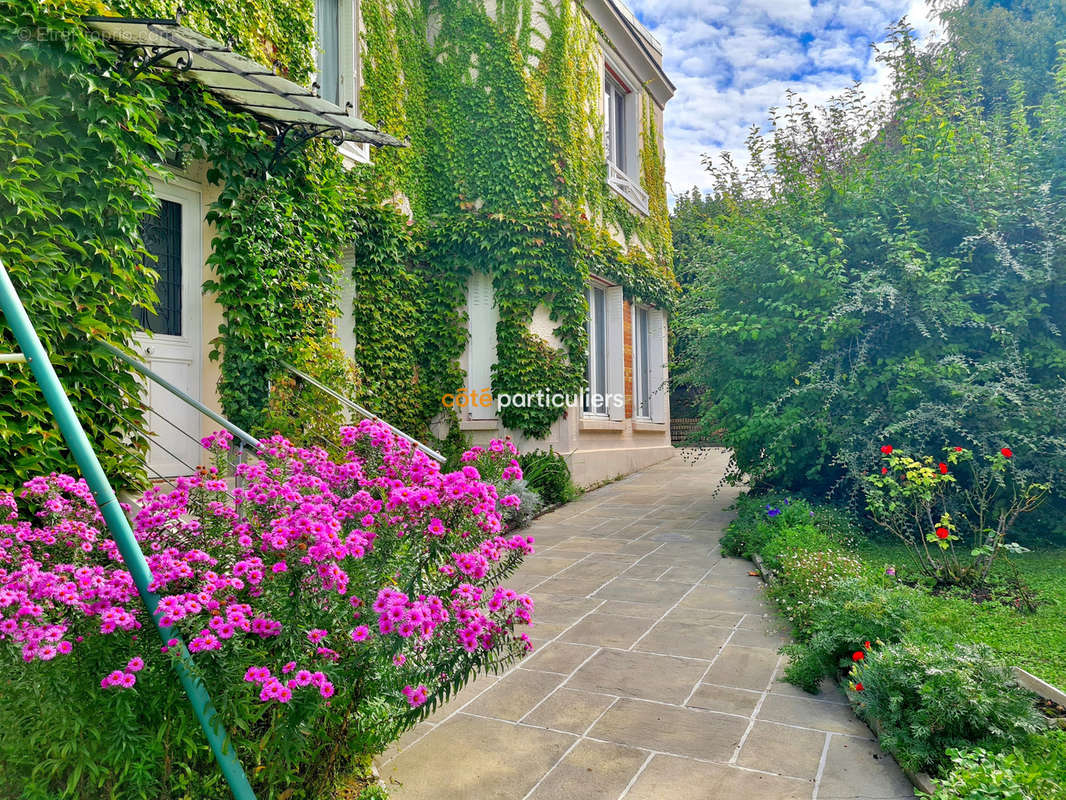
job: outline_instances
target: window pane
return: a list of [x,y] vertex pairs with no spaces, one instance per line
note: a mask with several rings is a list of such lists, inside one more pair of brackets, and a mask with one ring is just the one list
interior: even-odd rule
[[613,139],[614,133],[612,121],[614,116],[613,111],[613,93],[609,83],[605,84],[604,101],[604,130],[607,154],[608,161],[614,162],[614,143]]
[[615,129],[617,132],[617,139],[615,153],[615,163],[622,171],[626,171],[625,106],[627,98],[620,89],[616,88],[615,117]]
[[606,311],[605,292],[601,289],[595,289],[595,311],[596,351],[595,384],[594,392],[600,395],[599,401],[594,404],[596,413],[607,413],[606,401],[602,398],[606,393]]
[[340,73],[339,10],[339,0],[315,0],[315,9],[316,31],[319,49],[316,61],[321,98],[340,104],[340,92],[339,79]]
[[650,386],[648,313],[646,309],[637,309],[637,363],[638,385],[638,416],[646,417],[650,415]]
[[141,227],[141,236],[146,249],[156,259],[147,259],[145,264],[156,271],[160,276],[155,287],[158,301],[155,314],[143,309],[138,309],[138,319],[142,327],[157,334],[180,336],[182,332],[182,210],[181,204],[163,199],[158,213],[143,220]]

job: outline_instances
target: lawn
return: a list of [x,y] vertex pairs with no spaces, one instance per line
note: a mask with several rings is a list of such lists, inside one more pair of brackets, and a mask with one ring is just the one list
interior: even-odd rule
[[[965,599],[940,596],[924,596],[923,615],[956,633],[958,640],[987,643],[1013,665],[1018,666],[1060,688],[1066,687],[1066,548],[1041,550],[1011,557],[1023,579],[1039,596],[1040,604],[1035,612],[1024,613],[995,602],[976,604]],[[863,540],[855,549],[872,572],[883,573],[885,567],[891,565],[902,571],[908,559],[905,548],[900,544]]]

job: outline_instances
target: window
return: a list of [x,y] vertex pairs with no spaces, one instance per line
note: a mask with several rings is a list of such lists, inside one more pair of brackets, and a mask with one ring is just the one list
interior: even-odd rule
[[317,81],[321,97],[338,105],[343,105],[341,94],[341,0],[315,0],[315,19],[318,48],[316,63]]
[[589,314],[586,324],[589,341],[589,355],[586,372],[588,390],[584,399],[584,410],[586,414],[606,415],[608,411],[606,402],[607,386],[607,346],[606,293],[604,288],[597,286],[588,287]]
[[628,118],[627,111],[628,90],[624,88],[608,74],[605,80],[605,125],[607,156],[608,161],[624,173],[627,172],[627,151],[626,130]]
[[616,68],[609,60],[605,60],[604,71],[604,142],[607,164],[607,183],[641,213],[648,214],[648,195],[640,185],[640,179],[638,118],[639,114],[638,97],[629,87],[637,84],[620,68]]
[[[499,312],[496,302],[492,276],[488,273],[476,272],[471,274],[467,286],[467,307],[469,340],[467,347],[467,391],[475,394],[479,399],[486,391],[491,393],[492,369],[497,359],[497,347],[496,328],[499,318]],[[496,418],[495,404],[484,405],[472,403],[465,408],[472,420],[488,420]]]
[[[317,41],[315,82],[321,97],[343,108],[358,109],[358,67],[357,60],[358,0],[314,0],[316,37]],[[339,147],[341,154],[354,161],[369,162],[369,145],[362,143],[345,142]]]
[[162,199],[158,214],[144,218],[141,228],[141,236],[147,250],[154,258],[146,261],[146,265],[155,270],[160,275],[155,287],[158,301],[155,314],[145,309],[137,309],[138,320],[143,328],[156,334],[182,336],[182,208],[179,203]]
[[635,418],[651,419],[651,386],[649,309],[637,306],[634,310],[633,341],[634,351],[634,408]]

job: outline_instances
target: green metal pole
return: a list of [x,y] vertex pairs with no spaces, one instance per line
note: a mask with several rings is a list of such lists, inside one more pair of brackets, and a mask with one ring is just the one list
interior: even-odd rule
[[0,307],[56,419],[59,428],[94,496],[95,500],[163,642],[178,639],[180,657],[174,662],[177,673],[221,770],[229,785],[235,800],[255,800],[255,796],[236,754],[235,748],[223,728],[204,684],[194,673],[192,659],[178,632],[170,627],[160,625],[155,612],[160,599],[148,587],[152,580],[151,572],[124,513],[17,293],[4,266],[0,261]]

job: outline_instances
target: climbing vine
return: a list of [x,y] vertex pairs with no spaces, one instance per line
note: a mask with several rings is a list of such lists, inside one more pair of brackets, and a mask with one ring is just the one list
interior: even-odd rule
[[[241,424],[260,431],[284,410],[267,413],[271,382],[279,380],[279,364],[313,353],[324,374],[354,376],[346,391],[379,414],[423,437],[442,412],[441,395],[463,389],[465,286],[471,272],[491,273],[499,312],[493,392],[574,392],[582,388],[587,346],[585,284],[592,273],[617,281],[633,299],[668,307],[673,295],[668,220],[654,103],[641,89],[641,184],[650,195],[650,215],[638,215],[607,186],[600,106],[600,34],[580,3],[500,0],[490,16],[482,0],[437,0],[430,13],[422,0],[361,0],[359,114],[412,146],[374,150],[371,164],[346,169],[334,147],[318,142],[266,174],[272,143],[254,119],[222,104],[201,86],[160,69],[132,78],[116,65],[116,56],[77,19],[84,13],[173,18],[179,3],[165,0],[10,1],[0,11],[0,96],[9,112],[0,117],[0,196],[0,254],[20,286],[71,394],[90,418],[94,402],[114,408],[114,419],[97,415],[91,433],[113,472],[136,477],[145,446],[137,389],[119,370],[97,377],[109,363],[97,342],[132,345],[135,326],[129,308],[153,306],[155,273],[138,236],[140,222],[156,207],[149,175],[167,175],[170,162],[208,162],[207,178],[220,192],[206,214],[214,233],[205,290],[223,310],[212,353],[221,366],[220,396],[225,413]],[[183,22],[300,82],[307,83],[315,62],[313,0],[183,0]],[[15,366],[0,374],[1,485],[33,470],[63,467],[67,459],[27,370]],[[355,284],[353,365],[334,341],[341,277]],[[559,410],[512,407],[502,416],[504,425],[534,437],[546,435]],[[529,330],[538,306],[553,320],[559,351]],[[34,30],[28,42],[10,32]]]

